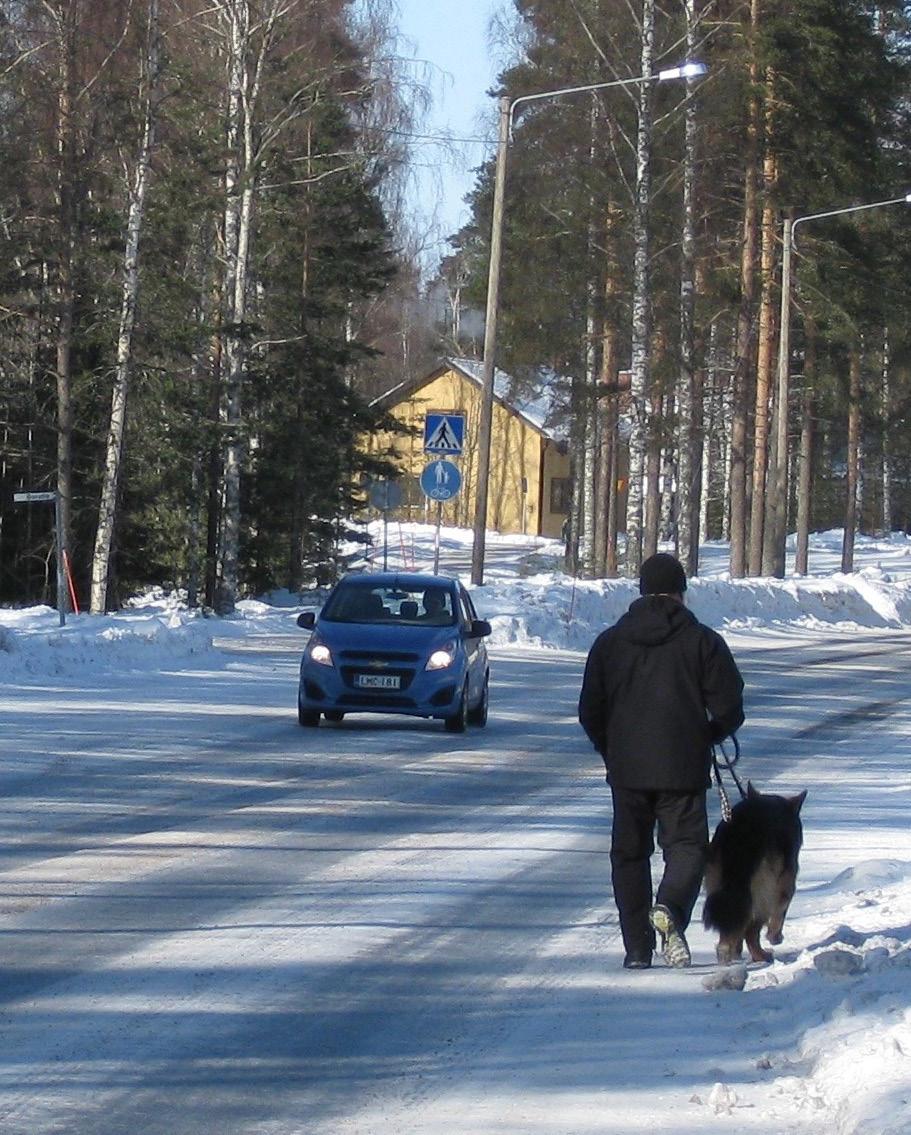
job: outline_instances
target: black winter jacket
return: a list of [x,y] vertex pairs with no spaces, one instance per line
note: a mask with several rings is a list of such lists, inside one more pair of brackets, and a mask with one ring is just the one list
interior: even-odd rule
[[591,741],[603,757],[611,784],[621,788],[696,792],[710,785],[711,745],[736,731],[743,722],[743,680],[725,641],[714,630],[700,623],[683,604],[668,596],[649,595],[635,601],[617,623],[600,634],[589,652],[579,703],[579,720]]

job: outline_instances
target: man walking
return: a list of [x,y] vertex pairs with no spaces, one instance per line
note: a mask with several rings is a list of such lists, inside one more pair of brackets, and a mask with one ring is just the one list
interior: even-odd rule
[[[683,568],[674,556],[661,552],[645,560],[640,571],[640,596],[621,619],[598,636],[589,653],[579,703],[579,722],[605,762],[613,803],[611,858],[612,880],[625,950],[624,967],[638,969],[650,967],[657,930],[666,964],[676,967],[688,966],[691,960],[685,934],[700,889],[708,840],[706,792],[710,785],[711,745],[734,733],[743,722],[743,680],[726,643],[714,630],[698,622],[682,601],[687,584]],[[653,903],[651,864],[656,826],[665,869]]]

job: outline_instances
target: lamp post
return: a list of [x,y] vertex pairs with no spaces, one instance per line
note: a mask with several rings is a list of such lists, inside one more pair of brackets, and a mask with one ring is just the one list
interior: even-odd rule
[[[785,571],[785,551],[787,519],[788,476],[787,430],[788,418],[790,343],[790,315],[792,280],[792,252],[796,247],[796,230],[798,225],[811,221],[878,208],[899,203],[911,203],[911,193],[902,196],[861,205],[851,206],[785,219],[783,223],[782,246],[782,274],[775,418],[775,459],[769,486],[773,495],[774,511],[772,573],[782,579]],[[795,569],[798,574],[807,574],[807,553],[805,548],[799,549]]]
[[689,62],[680,66],[630,78],[563,88],[526,95],[510,100],[507,95],[499,99],[499,118],[486,305],[481,405],[478,433],[478,458],[471,577],[474,585],[483,584],[493,408],[497,319],[507,158],[513,118],[516,107],[523,103],[591,91],[697,77],[707,70],[703,63]]

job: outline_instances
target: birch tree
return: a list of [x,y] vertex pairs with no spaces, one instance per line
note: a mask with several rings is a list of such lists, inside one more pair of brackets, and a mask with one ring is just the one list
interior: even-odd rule
[[[116,366],[105,455],[105,465],[93,560],[90,608],[94,614],[104,613],[108,598],[112,546],[116,524],[122,472],[128,396],[133,366],[133,344],[139,294],[139,266],[141,238],[157,121],[160,71],[159,0],[148,0],[147,33],[140,83],[142,111],[140,135],[132,178],[128,178],[129,205],[122,275],[122,299],[116,350]],[[123,164],[130,169],[125,155]]]
[[[651,306],[649,263],[649,210],[651,190],[651,159],[653,115],[653,88],[646,82],[639,87],[633,228],[632,344],[631,349],[631,429],[629,439],[629,476],[626,524],[626,574],[637,576],[642,561],[643,551],[644,486],[648,450],[649,416]],[[643,0],[640,25],[641,39],[640,74],[652,74],[654,60],[655,0]]]
[[[701,400],[698,396],[694,338],[696,245],[695,238],[697,121],[693,79],[688,79],[684,113],[683,210],[681,233],[679,377],[677,389],[679,452],[678,466],[677,523],[679,555],[687,575],[697,575],[699,552],[699,515],[701,472]],[[695,0],[685,0],[687,59],[696,58],[698,20]]]
[[883,335],[881,381],[881,413],[882,435],[881,470],[882,492],[882,532],[887,539],[893,530],[893,508],[892,444],[890,423],[892,412],[892,389],[889,333],[888,328],[884,328]]
[[218,0],[211,6],[222,38],[225,69],[225,154],[223,233],[224,259],[222,290],[223,308],[221,420],[224,434],[223,483],[220,571],[217,605],[223,612],[232,610],[237,596],[241,530],[241,482],[246,452],[243,413],[244,386],[250,347],[247,304],[250,286],[250,260],[258,182],[263,160],[289,125],[309,110],[308,82],[267,114],[263,109],[266,63],[292,18],[302,12],[305,6],[295,0]]

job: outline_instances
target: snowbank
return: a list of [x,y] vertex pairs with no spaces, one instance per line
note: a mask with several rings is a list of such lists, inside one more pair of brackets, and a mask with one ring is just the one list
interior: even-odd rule
[[[911,627],[911,539],[900,533],[887,540],[859,537],[856,549],[857,572],[846,576],[834,569],[840,561],[841,532],[815,534],[811,546],[811,577],[804,578],[731,580],[727,572],[727,546],[715,543],[701,549],[701,577],[691,580],[685,601],[701,620],[720,630],[756,632],[793,629],[851,633],[866,629]],[[326,592],[316,591],[297,596],[281,591],[260,600],[243,600],[231,619],[206,618],[185,609],[176,597],[159,592],[140,598],[123,611],[112,616],[69,616],[61,629],[55,611],[46,607],[0,611],[0,677],[23,673],[67,673],[89,665],[118,671],[168,665],[170,659],[183,660],[212,651],[213,637],[237,637],[251,621],[276,633],[293,632],[295,611],[319,605]],[[484,586],[470,587],[471,530],[444,529],[440,541],[440,571],[459,575],[470,589],[480,614],[493,624],[492,645],[587,650],[598,633],[626,610],[639,593],[631,580],[576,580],[560,571],[562,544],[542,538],[488,535]],[[399,525],[390,537],[387,558],[390,569],[429,571],[433,568],[435,531],[430,525]],[[373,541],[381,537],[382,525],[373,525]],[[374,565],[381,566],[381,553],[374,553]]]
[[46,607],[0,611],[0,681],[26,675],[68,675],[88,669],[111,672],[170,668],[177,661],[184,665],[194,656],[209,654],[213,648],[213,626],[211,621],[174,606],[167,610],[157,604],[149,606],[134,606],[119,614],[107,616],[69,615],[61,628],[56,610]]

